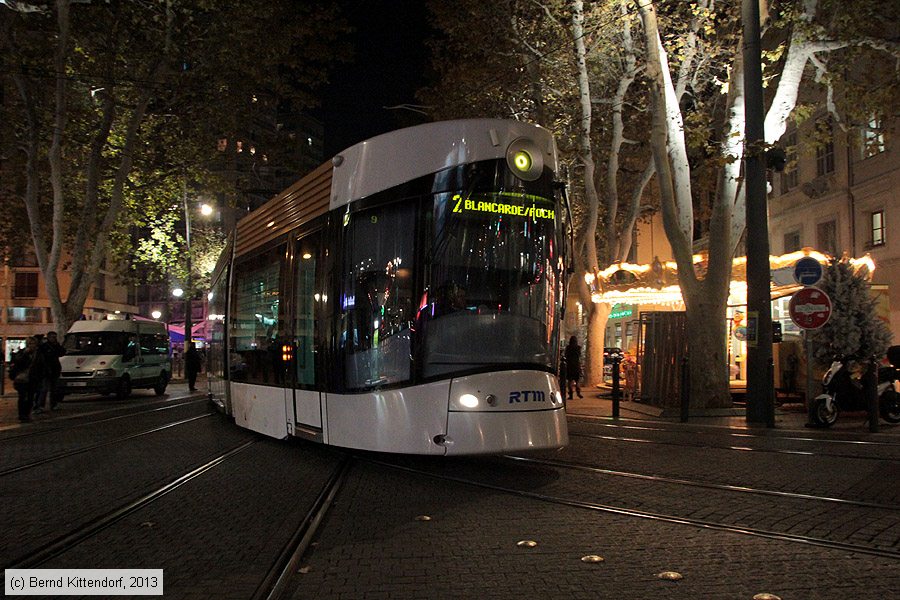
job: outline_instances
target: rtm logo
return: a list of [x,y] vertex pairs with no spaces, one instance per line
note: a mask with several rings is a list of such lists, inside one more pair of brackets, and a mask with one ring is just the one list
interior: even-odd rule
[[509,399],[509,403],[534,402],[545,402],[545,391],[535,390],[533,391],[518,391],[510,392]]

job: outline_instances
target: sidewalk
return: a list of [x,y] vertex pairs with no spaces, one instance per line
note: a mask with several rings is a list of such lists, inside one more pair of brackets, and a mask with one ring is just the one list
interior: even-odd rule
[[[867,412],[841,412],[834,426],[826,429],[806,427],[808,417],[804,403],[785,403],[775,409],[775,430],[802,431],[806,434],[826,437],[837,434],[848,434],[872,436],[885,434],[900,437],[900,424],[892,424],[879,419],[879,433],[870,433],[868,426]],[[737,405],[733,408],[715,409],[691,409],[687,424],[725,428],[737,430],[772,431],[763,424],[747,423],[745,406]],[[566,406],[567,414],[572,417],[586,417],[612,420],[613,406],[610,389],[606,386],[593,390],[583,389],[584,399],[567,400]],[[665,410],[638,402],[620,401],[620,419],[681,424],[679,411]]]

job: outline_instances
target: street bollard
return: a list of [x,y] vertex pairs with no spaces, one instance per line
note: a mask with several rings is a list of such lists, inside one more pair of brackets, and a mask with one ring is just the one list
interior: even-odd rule
[[867,408],[869,424],[869,431],[875,433],[879,432],[879,419],[877,385],[877,365],[876,360],[872,358],[864,375],[863,385],[863,389],[867,402]]
[[690,380],[689,361],[687,356],[683,356],[681,363],[680,399],[681,409],[680,422],[688,422],[689,416],[690,392]]
[[621,392],[620,387],[619,358],[612,358],[612,419],[619,419],[620,413],[620,398]]

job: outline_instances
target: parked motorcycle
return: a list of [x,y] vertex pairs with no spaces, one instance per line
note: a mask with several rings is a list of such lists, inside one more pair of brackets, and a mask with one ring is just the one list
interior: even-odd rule
[[[824,393],[814,399],[810,414],[813,424],[822,427],[829,427],[835,423],[841,410],[867,410],[867,400],[860,379],[852,377],[851,368],[852,359],[845,358],[834,361],[823,378]],[[880,416],[890,423],[900,423],[900,395],[895,388],[895,383],[898,379],[898,367],[900,367],[900,346],[892,346],[887,353],[890,366],[878,368],[877,389]]]

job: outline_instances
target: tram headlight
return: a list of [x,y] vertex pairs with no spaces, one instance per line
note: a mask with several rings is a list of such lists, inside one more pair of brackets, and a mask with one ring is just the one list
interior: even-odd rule
[[459,401],[460,405],[467,408],[474,408],[478,406],[479,402],[478,398],[472,394],[464,394],[460,396]]
[[539,178],[542,174],[544,165],[541,150],[533,140],[526,138],[517,138],[508,146],[506,154],[507,163],[508,167],[517,177],[526,181],[533,181]]

